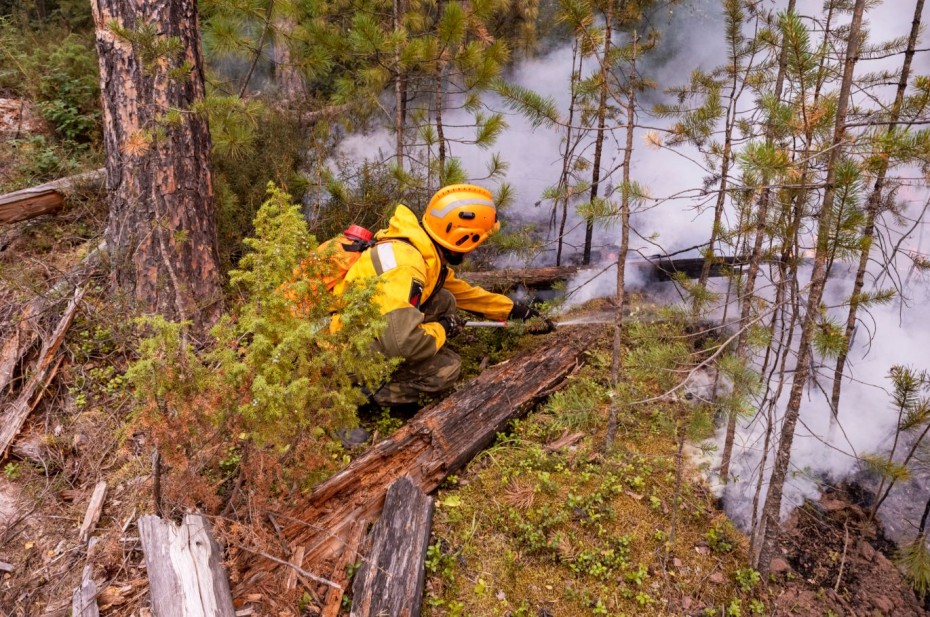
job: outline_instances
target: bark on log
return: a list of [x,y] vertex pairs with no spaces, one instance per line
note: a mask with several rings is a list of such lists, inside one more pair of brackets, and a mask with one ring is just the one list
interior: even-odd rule
[[351,617],[377,617],[383,615],[402,617],[419,617],[425,576],[424,563],[432,524],[433,500],[416,487],[409,478],[405,477],[394,482],[388,490],[382,514],[372,531],[371,549],[354,578]]
[[223,567],[219,548],[210,533],[206,520],[202,515],[185,515],[181,526],[152,515],[139,517],[138,525],[150,586],[151,606],[154,617],[235,617],[228,579]]
[[510,269],[487,272],[465,272],[456,274],[471,284],[479,286],[490,291],[499,292],[507,291],[521,285],[528,288],[536,288],[548,286],[568,279],[579,271],[577,267],[544,267],[540,268],[520,269]]
[[53,213],[62,208],[68,198],[78,191],[99,192],[104,186],[106,179],[106,172],[103,168],[93,171],[64,178],[33,187],[27,188],[0,196],[0,223],[14,223],[30,219],[45,214]]
[[83,571],[80,585],[73,591],[72,598],[72,606],[71,617],[99,617],[99,611],[96,599],[97,593],[97,589],[92,577],[92,565],[86,565]]
[[67,330],[76,313],[79,304],[85,292],[85,288],[77,288],[54,332],[44,343],[34,372],[16,400],[9,407],[3,416],[0,431],[0,459],[4,456],[11,443],[19,433],[28,416],[41,398],[42,393],[57,372],[61,359],[56,357]]
[[[276,516],[291,521],[281,531],[288,545],[306,547],[302,567],[314,572],[325,572],[324,566],[342,553],[351,529],[359,522],[370,523],[380,514],[388,486],[406,474],[418,488],[427,493],[433,491],[447,475],[459,469],[490,444],[507,423],[526,412],[531,406],[559,387],[562,381],[575,370],[584,351],[589,348],[598,336],[597,328],[578,327],[570,340],[563,336],[551,338],[541,346],[486,370],[460,390],[438,403],[420,412],[406,425],[316,488],[306,503],[298,504],[290,511]],[[258,557],[245,565],[237,595],[254,591],[277,592],[276,583],[284,579],[281,563]]]

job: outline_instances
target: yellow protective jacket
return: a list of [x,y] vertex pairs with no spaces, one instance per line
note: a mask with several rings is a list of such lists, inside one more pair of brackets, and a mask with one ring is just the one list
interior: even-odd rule
[[424,315],[418,308],[442,288],[452,293],[459,308],[493,319],[506,320],[513,306],[513,301],[503,295],[492,293],[456,278],[454,272],[444,264],[433,242],[420,225],[417,216],[405,205],[398,205],[387,229],[377,232],[375,236],[376,244],[365,252],[348,271],[344,280],[334,287],[334,294],[341,295],[352,282],[379,277],[380,285],[375,299],[387,321],[386,329],[379,342],[380,351],[389,357],[399,357],[415,362],[429,359],[444,345],[446,338],[445,331],[438,322],[424,323]]

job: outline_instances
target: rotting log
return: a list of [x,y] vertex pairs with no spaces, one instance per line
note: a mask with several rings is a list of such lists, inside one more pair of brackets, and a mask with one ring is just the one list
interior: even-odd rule
[[[289,546],[306,547],[301,569],[320,575],[329,573],[330,564],[345,551],[356,551],[358,546],[347,538],[358,523],[372,523],[380,514],[388,486],[405,475],[422,491],[429,494],[450,474],[458,470],[489,445],[506,425],[555,390],[580,365],[582,354],[597,340],[598,328],[580,327],[572,331],[573,336],[550,337],[545,343],[486,370],[458,391],[414,416],[406,425],[317,487],[305,502],[296,503],[289,511],[275,514],[276,519],[289,521],[282,529],[282,535]],[[243,563],[241,581],[236,588],[237,597],[251,593],[280,594],[280,582],[286,578],[282,566],[287,567],[287,561],[258,555]]]
[[221,551],[210,533],[206,519],[200,515],[189,514],[184,516],[181,526],[152,515],[139,517],[138,526],[150,588],[151,606],[154,617],[236,617],[227,576],[223,567]]
[[554,267],[548,267],[521,269],[508,269],[485,272],[468,272],[456,273],[459,277],[468,282],[494,292],[503,292],[521,286],[528,288],[548,287],[555,283],[567,280],[577,273],[578,267]]
[[50,337],[44,341],[35,369],[25,386],[17,398],[7,409],[0,420],[0,459],[4,456],[7,450],[20,431],[28,416],[38,403],[43,392],[57,372],[62,359],[56,356],[77,310],[87,288],[77,287],[54,331]]
[[351,617],[376,617],[383,615],[402,617],[419,617],[425,577],[424,563],[431,529],[434,504],[432,498],[426,495],[405,476],[394,482],[387,491],[382,515],[371,531],[371,547],[354,578]]
[[106,180],[106,172],[103,168],[92,171],[56,180],[40,185],[23,189],[0,196],[0,223],[14,223],[30,219],[38,216],[55,212],[62,208],[69,196],[79,191],[98,191],[102,190]]

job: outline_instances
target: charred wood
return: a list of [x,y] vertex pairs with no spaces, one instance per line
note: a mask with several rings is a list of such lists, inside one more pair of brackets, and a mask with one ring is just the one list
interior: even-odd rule
[[381,615],[392,615],[400,617],[418,617],[425,578],[424,563],[432,524],[433,500],[416,487],[409,478],[405,477],[394,482],[388,490],[382,514],[372,531],[371,549],[354,578],[351,617],[375,617]]

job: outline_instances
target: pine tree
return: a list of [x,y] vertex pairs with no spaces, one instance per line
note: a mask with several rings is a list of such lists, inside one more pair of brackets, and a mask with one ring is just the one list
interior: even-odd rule
[[857,59],[865,0],[856,0],[849,29],[841,85],[836,105],[834,130],[827,165],[824,194],[818,217],[816,250],[805,312],[801,324],[801,336],[798,349],[798,357],[789,397],[788,405],[782,425],[772,473],[762,513],[765,527],[765,534],[755,566],[765,579],[768,575],[770,563],[778,536],[781,504],[795,430],[799,415],[803,394],[811,368],[810,356],[821,309],[820,305],[826,280],[826,271],[829,252],[829,239],[834,210],[836,171],[846,131],[846,117],[855,64]]
[[137,303],[142,310],[193,322],[202,328],[214,322],[222,309],[221,276],[218,263],[213,187],[210,160],[211,141],[206,120],[196,107],[204,100],[204,78],[196,3],[192,0],[150,2],[142,5],[124,0],[95,0],[93,6],[102,89],[110,213],[105,236],[112,263],[115,287]]
[[[875,233],[875,224],[883,205],[886,180],[891,158],[886,152],[878,156],[874,185],[868,199],[866,211],[866,218],[862,234],[860,256],[854,284],[850,299],[842,346],[836,360],[834,373],[831,403],[834,414],[838,414],[844,370],[858,319],[858,312],[864,298],[863,291],[867,267]],[[883,137],[890,142],[900,135],[901,131],[898,125],[904,106],[904,101],[921,22],[924,0],[916,0],[913,19],[894,100],[890,113],[887,127]],[[883,141],[880,137],[878,143],[880,148]]]

